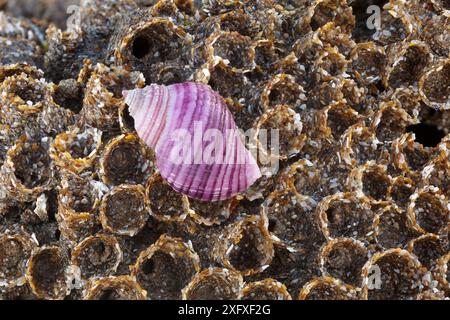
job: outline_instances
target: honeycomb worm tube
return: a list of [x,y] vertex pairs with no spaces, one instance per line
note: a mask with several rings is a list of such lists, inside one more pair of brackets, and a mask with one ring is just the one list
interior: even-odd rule
[[317,120],[319,128],[325,139],[335,139],[335,141],[338,141],[342,135],[348,128],[357,123],[360,122],[361,118],[357,111],[356,111],[350,107],[345,99],[331,104],[321,110],[317,114]]
[[[264,157],[264,163],[272,163],[273,159],[269,159],[272,157],[283,160],[287,159],[299,153],[307,137],[302,133],[303,125],[300,118],[300,115],[286,105],[278,105],[264,113],[258,120],[256,125],[255,136],[253,140],[257,145],[258,149],[258,157]],[[279,150],[275,151],[275,145],[272,146],[272,130],[277,130],[280,144],[279,146]]]
[[323,275],[333,277],[356,287],[360,287],[362,283],[361,271],[368,259],[368,252],[364,244],[357,240],[350,238],[338,238],[328,242],[325,246],[323,246],[319,257],[320,261],[320,267]]
[[122,184],[140,184],[144,185],[153,171],[153,154],[137,136],[133,134],[125,134],[117,136],[113,139],[105,146],[100,159],[99,175],[105,184],[115,186]]
[[329,81],[336,77],[341,75],[346,72],[349,62],[336,48],[325,48],[322,53],[318,56],[314,62],[312,69],[314,79],[317,83],[321,81]]
[[226,268],[240,272],[245,276],[255,274],[261,272],[268,267],[272,260],[274,255],[273,240],[268,230],[268,221],[267,217],[264,213],[260,215],[247,216],[225,228],[222,239],[216,239],[212,254],[216,257],[217,261],[223,264]]
[[75,174],[78,174],[93,167],[93,163],[97,158],[101,144],[102,132],[94,128],[90,128],[82,131],[78,128],[74,128],[73,130],[59,134],[52,143],[50,151],[50,156],[55,163],[57,167],[63,170],[67,170]]
[[35,250],[32,255],[28,264],[27,274],[28,281],[33,292],[38,298],[42,299],[61,300],[67,295],[68,291],[66,270],[68,266],[68,262],[66,254],[59,247],[51,246],[44,246]]
[[388,190],[392,182],[392,178],[388,174],[386,165],[377,165],[374,161],[370,161],[365,164],[355,168],[351,171],[347,180],[347,186],[350,191],[357,192],[361,192],[370,199],[377,203],[384,201],[388,195]]
[[416,124],[420,122],[420,113],[422,109],[423,104],[419,93],[414,90],[410,87],[400,87],[395,90],[390,99],[395,102],[397,106],[401,106],[402,109],[406,111],[411,118],[411,122]]
[[435,265],[437,260],[444,255],[446,251],[443,245],[443,241],[438,235],[432,234],[424,234],[417,238],[410,241],[408,244],[407,250],[418,258],[422,265],[426,267],[430,271]]
[[100,221],[104,229],[110,232],[120,235],[134,236],[144,227],[149,217],[148,201],[146,197],[144,188],[140,185],[122,185],[113,188],[103,199],[100,208]]
[[104,277],[113,274],[122,260],[122,253],[117,240],[114,236],[103,234],[99,234],[97,235],[88,237],[79,243],[72,251],[71,263],[81,269],[80,270],[82,279],[86,280],[92,277]]
[[251,201],[258,199],[262,199],[268,196],[272,192],[274,191],[278,177],[274,172],[273,168],[269,168],[268,170],[263,170],[262,177],[256,180],[256,181],[244,194],[247,199]]
[[448,225],[450,216],[449,208],[445,196],[441,194],[438,188],[432,186],[428,186],[418,190],[410,197],[410,202],[407,210],[409,219],[413,221],[419,231],[424,233],[426,232],[438,234],[440,230]]
[[449,3],[445,0],[431,0],[431,2],[434,6],[437,12],[443,15],[448,17],[450,12],[449,13],[450,7]]
[[421,39],[427,43],[435,54],[435,58],[441,57],[444,58],[448,57],[450,52],[449,44],[450,24],[449,25],[450,17],[450,11],[447,9],[447,16],[443,15],[434,15],[430,17],[425,21],[421,30]]
[[437,261],[435,270],[434,272],[435,276],[443,290],[449,292],[450,290],[450,277],[449,273],[450,267],[450,252],[443,256]]
[[413,118],[403,109],[401,108],[399,104],[394,101],[387,102],[380,102],[380,108],[374,115],[370,125],[371,130],[375,133],[378,139],[382,142],[391,142],[395,139],[401,136],[406,130],[407,126],[415,123]]
[[418,235],[416,224],[410,218],[407,214],[405,209],[401,209],[394,204],[387,205],[377,213],[373,221],[374,236],[378,245],[383,248],[387,249],[399,247],[404,247],[414,236]]
[[[187,64],[185,55],[189,55],[189,48],[191,48],[192,38],[182,27],[178,26],[170,19],[153,16],[149,19],[140,20],[136,23],[126,24],[119,32],[118,39],[109,45],[114,52],[115,64],[122,66],[126,69],[138,70],[144,74],[147,83],[160,83],[161,78],[157,76],[160,72],[159,68],[173,62],[186,68]],[[182,82],[186,76],[181,74]],[[183,68],[179,72],[184,73]]]
[[42,193],[51,189],[54,182],[54,170],[48,152],[50,139],[45,139],[38,141],[34,141],[28,138],[24,135],[19,138],[15,145],[8,150],[5,162],[1,170],[1,174],[5,183],[5,187],[11,197],[19,201],[32,201],[38,197]]
[[196,274],[192,280],[182,291],[182,296],[183,300],[228,300],[237,299],[241,290],[242,290],[244,284],[242,276],[240,273],[231,270],[219,268],[207,268]]
[[447,160],[450,159],[450,143],[447,147],[444,142],[440,145],[443,147],[438,147],[440,151],[438,156],[434,157],[430,162],[422,171],[422,178],[426,185],[431,185],[436,187],[448,198],[450,198],[450,162]]
[[[248,85],[248,81],[243,72],[237,70],[229,66],[224,60],[218,57],[211,62],[206,62],[194,76],[194,81],[202,83],[209,84],[213,90],[220,94],[227,102],[231,102],[231,100],[237,98],[237,93]],[[245,111],[241,115],[236,116],[237,121],[239,120],[239,116],[242,117],[246,116]],[[241,125],[245,124],[245,128],[248,128],[248,123],[245,121]],[[251,119],[244,119],[249,120]]]
[[27,128],[28,121],[35,121],[38,114],[40,112],[49,104],[53,103],[50,86],[46,83],[33,78],[24,73],[21,73],[4,79],[0,86],[0,91],[3,93],[0,99],[2,103],[2,108],[1,112],[4,117],[1,121],[6,121],[6,124],[11,125],[11,130]]
[[421,288],[422,268],[421,264],[415,256],[405,250],[395,248],[382,252],[378,252],[374,254],[364,267],[362,271],[363,279],[362,296],[366,299],[372,300],[387,299],[397,300],[400,299],[411,299],[421,292]]
[[86,212],[82,212],[80,213],[70,214],[61,219],[57,218],[59,222],[59,229],[63,237],[70,241],[73,245],[85,237],[93,234],[97,231],[98,227],[98,222],[96,216]]
[[414,192],[416,188],[416,184],[412,179],[401,176],[398,176],[393,179],[391,184],[388,189],[388,200],[393,202],[399,207],[403,209],[407,208],[409,202],[409,198]]
[[123,276],[114,276],[97,279],[91,281],[88,289],[87,289],[83,298],[85,300],[144,300],[148,297],[146,291],[142,289],[132,276],[125,275]]
[[233,212],[233,208],[237,205],[239,201],[235,198],[227,200],[212,202],[206,202],[186,197],[184,200],[184,206],[185,210],[189,215],[197,223],[202,224],[208,226],[218,225],[228,220],[231,216]]
[[[321,50],[323,50],[324,45],[320,38],[319,39],[320,33],[316,32],[308,32],[299,39],[295,41],[295,42],[292,46],[293,53],[298,57],[298,61],[307,66],[311,67],[313,62],[316,58]],[[307,79],[309,85],[313,84],[313,79]]]
[[321,172],[317,165],[306,159],[302,159],[287,167],[282,179],[282,183],[284,183],[293,187],[297,193],[313,197],[317,195],[320,196],[322,195],[320,186],[321,176]]
[[261,212],[267,215],[269,223],[269,230],[275,243],[285,247],[292,252],[301,252],[308,241],[313,241],[320,237],[320,230],[316,221],[314,212],[317,202],[310,197],[301,195],[294,191],[288,189],[281,191],[275,191],[271,193],[265,202],[261,207]]
[[359,43],[352,51],[350,55],[351,65],[351,71],[355,76],[359,83],[366,85],[370,84],[375,83],[381,79],[385,67],[386,61],[386,55],[384,47],[378,46],[373,42],[368,42],[364,43]]
[[28,261],[31,255],[33,248],[37,246],[30,236],[18,233],[6,233],[0,236],[0,287],[5,287],[9,288],[24,285],[26,281],[25,274]]
[[258,35],[259,32],[270,32],[269,28],[266,29],[267,26],[263,26],[260,21],[253,21],[250,13],[244,10],[238,10],[234,11],[229,11],[225,12],[219,16],[217,23],[219,24],[221,30],[228,31],[233,31],[237,32],[242,35],[252,37],[252,38]]
[[322,27],[331,21],[336,21],[337,24],[343,28],[343,33],[347,33],[351,31],[355,25],[355,19],[351,13],[352,12],[346,1],[324,0],[316,0],[311,2],[311,4],[308,8],[308,13],[310,17],[310,25],[312,30],[314,31]]
[[346,284],[339,280],[331,277],[319,277],[321,278],[316,278],[304,285],[299,294],[298,300],[358,300],[359,298],[357,289],[351,286]]
[[26,134],[31,137],[39,136],[38,132],[44,132],[49,135],[53,136],[62,131],[70,124],[74,123],[73,113],[58,106],[53,99],[53,85],[47,83],[42,79],[36,79],[25,73],[21,73],[7,78],[1,83],[0,88],[1,95],[0,100],[2,107],[0,111],[0,124],[8,126],[10,136],[17,138],[21,135]]
[[404,175],[413,179],[416,178],[420,178],[421,172],[425,167],[429,161],[430,156],[432,151],[429,147],[425,147],[421,144],[415,141],[415,133],[407,133],[393,141],[393,145],[391,157],[395,168],[401,170]]
[[181,298],[181,291],[189,282],[200,269],[200,260],[190,244],[186,244],[180,239],[170,237],[164,234],[152,246],[141,252],[134,266],[131,267],[131,274],[136,278],[139,285],[147,291],[148,298],[158,300],[172,300]]
[[255,52],[251,38],[234,31],[228,32],[221,31],[213,34],[208,38],[206,44],[208,47],[209,60],[212,61],[217,57],[230,61],[228,64],[235,70],[245,72],[251,71],[255,66]]
[[185,204],[188,197],[177,192],[163,179],[159,173],[154,173],[148,180],[146,188],[146,196],[148,200],[151,215],[158,220],[166,222],[180,222],[185,220],[187,215]]
[[83,83],[78,81],[74,79],[65,79],[67,80],[62,80],[56,85],[55,83],[52,87],[52,96],[55,102],[59,107],[69,110],[75,114],[79,114],[83,106],[84,94],[84,88]]
[[144,80],[142,74],[138,72],[129,72],[119,67],[114,67],[110,68],[98,63],[94,68],[86,87],[86,94],[84,98],[83,105],[81,112],[83,125],[94,127],[107,132],[112,130],[115,131],[120,131],[119,118],[119,109],[125,103],[120,91],[124,88],[129,89],[144,87]]
[[287,105],[295,109],[302,104],[305,99],[306,101],[305,91],[302,86],[298,84],[294,77],[288,74],[281,73],[273,77],[266,85],[261,95],[261,102],[264,110],[268,110],[278,105]]
[[[384,46],[395,45],[398,43],[401,43],[408,40],[408,39],[414,32],[418,32],[417,30],[416,23],[412,21],[412,17],[408,14],[404,12],[400,12],[398,9],[398,2],[394,2],[386,4],[386,9],[381,11],[381,17],[382,25],[381,29],[375,32],[371,38],[372,39],[379,44]],[[368,6],[364,6],[364,10],[365,8]]]
[[450,110],[450,90],[448,84],[450,81],[450,58],[437,64],[432,68],[425,73],[421,78],[419,82],[419,90],[422,100],[429,106],[437,110]]
[[346,30],[344,26],[340,25],[339,26],[339,22],[331,21],[320,27],[316,32],[318,37],[322,43],[326,47],[337,47],[341,53],[346,56],[350,55],[351,51],[356,45],[356,44],[350,32],[350,30]]
[[[248,189],[261,175],[256,161],[241,140],[235,122],[222,97],[206,85],[195,83],[184,83],[167,86],[153,84],[141,90],[124,91],[125,101],[130,107],[130,114],[134,117],[138,134],[156,153],[156,164],[162,176],[177,191],[199,200],[208,201],[216,201],[229,199],[235,195]],[[216,142],[211,144],[210,139]]]
[[91,59],[87,58],[85,58],[82,65],[81,69],[76,77],[75,77],[77,82],[79,83],[84,87],[86,86],[94,70],[95,66],[93,66],[93,63]]
[[357,124],[350,127],[343,135],[341,139],[342,141],[342,146],[339,152],[341,159],[347,164],[353,166],[361,165],[372,159],[377,159],[381,151],[381,143],[373,132],[365,126],[360,124]]
[[388,63],[382,80],[385,87],[397,88],[404,85],[413,85],[419,81],[432,59],[430,50],[426,44],[420,41],[414,40],[413,41],[400,44],[395,53],[388,56]]
[[258,40],[254,43],[255,57],[255,62],[256,66],[254,71],[257,75],[262,77],[266,75],[266,73],[272,66],[274,64],[278,61],[278,56],[275,50],[275,47],[273,41],[266,39]]
[[25,63],[15,63],[17,64],[2,65],[0,68],[0,85],[6,78],[22,74],[24,74],[31,78],[38,79],[43,78],[44,74],[42,70],[36,68],[35,66],[29,65]]
[[375,215],[372,209],[370,199],[363,195],[359,194],[348,193],[337,193],[333,195],[325,197],[318,205],[316,209],[316,213],[323,235],[329,240],[351,234],[355,238],[363,242],[371,239],[373,232],[371,224]]
[[74,244],[89,236],[94,234],[97,230],[99,226],[97,215],[97,210],[100,203],[100,196],[93,185],[88,179],[74,175],[69,173],[64,175],[61,184],[61,188],[58,194],[58,213],[56,217],[59,224],[59,228],[63,236]]
[[293,300],[287,289],[285,285],[273,279],[268,278],[261,281],[249,283],[242,289],[239,295],[241,300]]
[[[305,86],[307,85],[306,69],[304,65],[301,65],[297,57],[294,52],[292,52],[286,56],[279,61],[273,61],[273,67],[277,73],[284,73],[292,75],[294,78],[300,85]],[[268,52],[266,53],[262,52],[260,53],[264,55],[267,54],[271,54]],[[269,63],[269,61],[265,62],[261,61],[262,64]],[[266,40],[260,40],[262,44]],[[258,60],[265,58],[260,56]],[[264,50],[264,47],[260,48]],[[253,71],[257,72],[258,70]],[[270,57],[267,58],[271,59]]]

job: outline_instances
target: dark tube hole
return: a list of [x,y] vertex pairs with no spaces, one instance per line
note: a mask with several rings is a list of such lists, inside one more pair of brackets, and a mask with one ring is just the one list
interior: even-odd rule
[[154,263],[151,259],[146,261],[145,261],[141,269],[144,274],[148,275],[153,273],[155,269],[155,267]]
[[104,290],[99,298],[99,300],[115,300],[116,296],[117,296],[115,291],[111,289],[107,289],[105,290]]
[[273,219],[269,219],[269,222],[268,229],[270,232],[274,232],[276,228],[277,224],[277,221]]
[[131,115],[129,111],[129,107],[127,104],[123,112],[123,117],[124,125],[126,128],[134,131],[135,129],[135,123],[134,119]]
[[56,229],[54,233],[54,237],[56,241],[59,241],[61,236],[61,233],[59,229]]
[[420,143],[426,147],[434,147],[438,145],[441,141],[444,136],[445,138],[445,132],[433,125],[431,125],[420,123],[421,124],[412,125],[407,127],[407,131],[414,133],[416,137],[416,141]]
[[132,53],[136,58],[141,59],[148,55],[150,51],[150,43],[148,39],[144,37],[139,36],[133,41]]

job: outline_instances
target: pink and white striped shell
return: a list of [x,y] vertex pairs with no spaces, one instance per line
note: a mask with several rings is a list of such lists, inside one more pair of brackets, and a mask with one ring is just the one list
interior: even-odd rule
[[239,136],[236,124],[222,97],[207,85],[190,82],[166,86],[153,84],[142,89],[137,89],[124,92],[125,101],[129,108],[130,113],[135,120],[135,126],[139,136],[150,147],[156,151],[156,163],[161,175],[175,190],[193,198],[205,201],[216,201],[228,199],[245,190],[253,184],[261,175],[260,170],[252,154],[246,148]]

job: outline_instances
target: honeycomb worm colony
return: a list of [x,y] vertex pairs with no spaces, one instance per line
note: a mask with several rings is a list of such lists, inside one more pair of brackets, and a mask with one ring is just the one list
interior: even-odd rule
[[[450,8],[446,0],[82,0],[2,0],[0,8],[0,299],[7,299],[241,299],[245,300],[366,299],[450,299]],[[185,163],[173,164],[171,134],[183,128],[177,142],[187,145],[187,137],[196,133],[195,121],[223,135],[230,128],[245,134],[222,138],[222,146],[244,162]],[[368,6],[380,8],[380,15],[367,13]],[[207,149],[202,139],[193,149]],[[214,149],[215,156],[227,153],[222,149]]]

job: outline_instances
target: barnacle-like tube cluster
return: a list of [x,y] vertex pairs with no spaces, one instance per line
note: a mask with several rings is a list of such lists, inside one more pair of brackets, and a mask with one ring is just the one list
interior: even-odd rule
[[[450,187],[450,29],[448,1],[285,0],[195,1],[83,0],[68,21],[65,8],[76,1],[48,0],[5,0],[0,2],[0,117],[0,299],[277,299],[448,299],[450,295],[449,263]],[[121,92],[154,84],[167,85],[191,81],[207,84],[223,97],[239,128],[250,131],[263,176],[245,192],[222,202],[202,202],[175,191],[157,170],[155,155],[138,135],[133,118]],[[379,25],[366,11],[370,5],[381,5]]]

